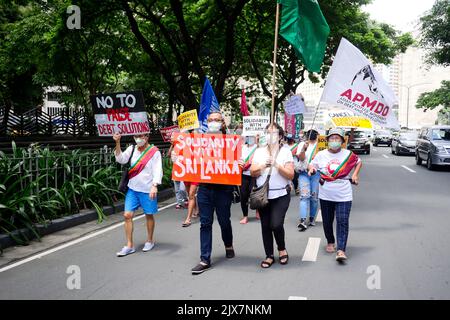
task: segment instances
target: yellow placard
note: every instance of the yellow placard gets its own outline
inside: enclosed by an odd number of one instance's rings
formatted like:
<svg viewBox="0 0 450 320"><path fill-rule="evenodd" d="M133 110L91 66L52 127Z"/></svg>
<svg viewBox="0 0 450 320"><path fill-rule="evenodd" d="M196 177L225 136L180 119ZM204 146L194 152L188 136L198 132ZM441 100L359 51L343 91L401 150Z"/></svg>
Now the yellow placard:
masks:
<svg viewBox="0 0 450 320"><path fill-rule="evenodd" d="M318 137L318 139L317 152L328 149L328 144L326 138L327 137L322 135ZM348 138L348 136L345 136L345 142L342 147L343 148L347 148Z"/></svg>
<svg viewBox="0 0 450 320"><path fill-rule="evenodd" d="M372 129L372 125L369 119L362 117L354 116L352 117L332 117L331 119L332 121L336 127L350 127L363 128Z"/></svg>
<svg viewBox="0 0 450 320"><path fill-rule="evenodd" d="M190 130L199 128L199 123L196 109L195 109L183 113L179 115L177 119L178 121L178 125L180 130Z"/></svg>

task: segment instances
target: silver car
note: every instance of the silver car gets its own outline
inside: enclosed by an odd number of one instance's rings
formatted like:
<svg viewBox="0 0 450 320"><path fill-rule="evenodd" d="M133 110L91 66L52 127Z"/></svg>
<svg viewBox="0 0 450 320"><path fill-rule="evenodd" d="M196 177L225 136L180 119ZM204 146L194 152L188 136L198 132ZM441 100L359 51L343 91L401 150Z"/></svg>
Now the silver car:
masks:
<svg viewBox="0 0 450 320"><path fill-rule="evenodd" d="M427 168L431 170L435 168L435 166L441 166L450 165L450 125L445 126L434 126L422 128L416 143L416 150L415 154L416 158L416 164L421 165L423 160L426 161Z"/></svg>

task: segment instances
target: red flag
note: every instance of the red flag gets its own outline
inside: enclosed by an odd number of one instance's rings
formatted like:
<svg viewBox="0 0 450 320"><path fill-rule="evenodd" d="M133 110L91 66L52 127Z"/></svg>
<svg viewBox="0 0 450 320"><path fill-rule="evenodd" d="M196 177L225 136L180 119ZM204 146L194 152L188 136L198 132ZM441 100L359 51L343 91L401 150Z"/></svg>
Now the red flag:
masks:
<svg viewBox="0 0 450 320"><path fill-rule="evenodd" d="M248 110L247 104L246 102L245 89L242 90L241 101L241 112L243 116L249 116L250 114Z"/></svg>

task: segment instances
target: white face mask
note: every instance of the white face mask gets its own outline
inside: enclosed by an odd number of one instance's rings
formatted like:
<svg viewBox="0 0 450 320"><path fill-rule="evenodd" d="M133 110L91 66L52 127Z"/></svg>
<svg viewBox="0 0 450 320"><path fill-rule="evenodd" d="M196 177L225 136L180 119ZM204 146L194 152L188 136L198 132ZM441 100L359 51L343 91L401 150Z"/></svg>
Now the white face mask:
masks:
<svg viewBox="0 0 450 320"><path fill-rule="evenodd" d="M213 121L208 123L208 132L214 133L216 132L220 132L220 131L222 127L222 123L220 122Z"/></svg>
<svg viewBox="0 0 450 320"><path fill-rule="evenodd" d="M265 137L266 137L267 144L271 144L273 145L278 143L279 141L279 137L278 133L266 133Z"/></svg>
<svg viewBox="0 0 450 320"><path fill-rule="evenodd" d="M146 140L142 138L134 138L135 141L137 146L140 147L144 146L146 142Z"/></svg>

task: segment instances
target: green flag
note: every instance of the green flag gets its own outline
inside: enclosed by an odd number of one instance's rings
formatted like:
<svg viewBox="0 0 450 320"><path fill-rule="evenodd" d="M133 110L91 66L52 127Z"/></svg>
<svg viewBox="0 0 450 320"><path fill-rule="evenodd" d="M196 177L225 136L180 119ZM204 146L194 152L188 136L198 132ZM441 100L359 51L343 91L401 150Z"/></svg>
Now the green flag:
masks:
<svg viewBox="0 0 450 320"><path fill-rule="evenodd" d="M317 0L277 0L282 6L280 32L281 36L289 42L294 48L298 57L310 72L319 72L323 61L326 45L327 38L330 31L329 27L322 13Z"/></svg>

